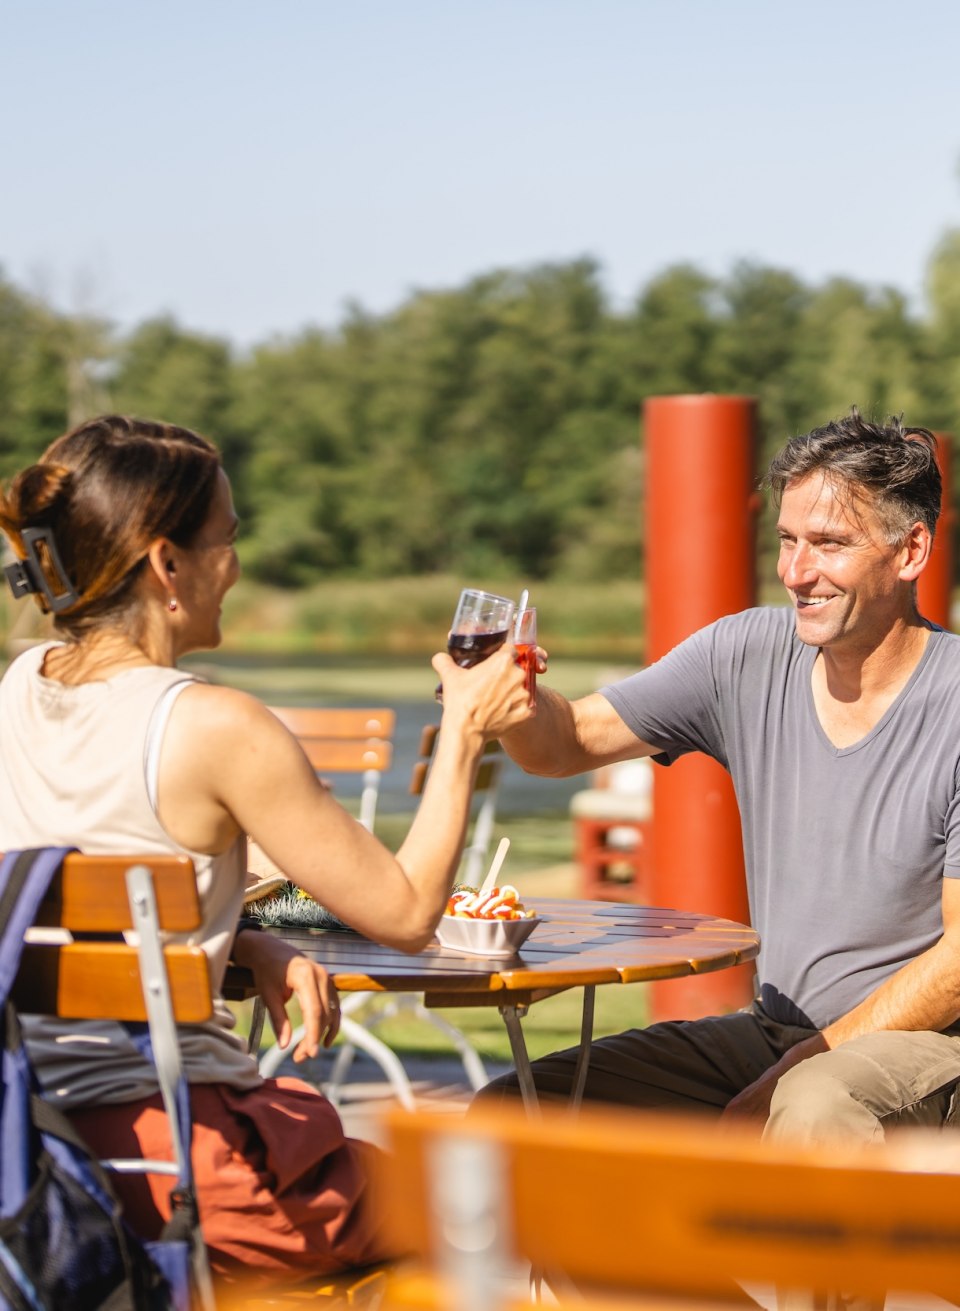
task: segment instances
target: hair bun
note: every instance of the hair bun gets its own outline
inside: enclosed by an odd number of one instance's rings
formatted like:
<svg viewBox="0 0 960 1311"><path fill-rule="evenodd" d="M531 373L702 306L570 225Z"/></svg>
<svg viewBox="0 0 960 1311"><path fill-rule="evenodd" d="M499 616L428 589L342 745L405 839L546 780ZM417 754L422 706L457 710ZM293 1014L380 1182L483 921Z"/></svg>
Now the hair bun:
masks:
<svg viewBox="0 0 960 1311"><path fill-rule="evenodd" d="M59 504L69 495L72 478L72 472L64 465L52 463L40 463L23 470L14 481L11 498L15 504L20 529L48 521Z"/></svg>

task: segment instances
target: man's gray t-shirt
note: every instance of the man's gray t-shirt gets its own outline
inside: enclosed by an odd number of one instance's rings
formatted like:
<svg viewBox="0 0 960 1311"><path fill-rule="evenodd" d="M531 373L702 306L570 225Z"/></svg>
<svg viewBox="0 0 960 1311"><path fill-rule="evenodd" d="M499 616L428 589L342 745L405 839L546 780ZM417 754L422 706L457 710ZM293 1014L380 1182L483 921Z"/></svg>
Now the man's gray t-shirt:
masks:
<svg viewBox="0 0 960 1311"><path fill-rule="evenodd" d="M704 751L730 770L740 807L752 923L762 936L758 968L763 1006L775 1019L824 1027L854 1007L896 970L935 943L942 934L941 877L960 877L960 637L934 630L906 687L872 731L854 745L839 750L828 741L816 713L810 679L818 651L795 638L793 610L785 607L747 610L704 628L649 668L602 692L636 736L663 751L662 764L690 751Z"/></svg>

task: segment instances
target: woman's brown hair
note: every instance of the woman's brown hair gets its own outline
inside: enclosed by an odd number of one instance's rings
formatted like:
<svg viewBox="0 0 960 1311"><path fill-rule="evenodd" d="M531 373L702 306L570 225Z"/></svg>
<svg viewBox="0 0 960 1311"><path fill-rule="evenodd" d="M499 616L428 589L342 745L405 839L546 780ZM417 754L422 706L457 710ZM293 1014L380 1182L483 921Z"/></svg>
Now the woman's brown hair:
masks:
<svg viewBox="0 0 960 1311"><path fill-rule="evenodd" d="M187 548L208 518L221 464L220 455L212 443L193 431L173 425L108 414L85 422L54 441L36 464L21 471L0 492L0 524L21 560L29 553L22 534L30 528L49 530L76 600L54 613L55 628L75 638L104 623L121 621L130 605L134 583L144 564L150 543L161 536ZM39 557L52 588L64 588L48 558Z"/></svg>

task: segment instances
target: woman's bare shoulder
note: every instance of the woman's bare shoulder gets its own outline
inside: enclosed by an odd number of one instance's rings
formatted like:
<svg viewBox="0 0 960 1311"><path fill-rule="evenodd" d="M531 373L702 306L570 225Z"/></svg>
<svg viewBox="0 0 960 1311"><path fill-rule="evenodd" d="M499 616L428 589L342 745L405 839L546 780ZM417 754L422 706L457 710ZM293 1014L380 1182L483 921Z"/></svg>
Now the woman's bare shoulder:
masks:
<svg viewBox="0 0 960 1311"><path fill-rule="evenodd" d="M196 739L206 736L221 741L238 741L249 735L286 735L285 728L264 703L254 696L239 689L198 681L190 684L177 699L171 724L177 721Z"/></svg>

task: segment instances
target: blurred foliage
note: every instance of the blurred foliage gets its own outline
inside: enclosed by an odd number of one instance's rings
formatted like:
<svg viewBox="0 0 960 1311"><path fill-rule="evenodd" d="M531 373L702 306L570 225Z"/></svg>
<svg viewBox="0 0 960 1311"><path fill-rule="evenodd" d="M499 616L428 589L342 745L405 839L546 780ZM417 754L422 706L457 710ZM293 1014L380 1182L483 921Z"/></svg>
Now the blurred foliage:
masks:
<svg viewBox="0 0 960 1311"><path fill-rule="evenodd" d="M590 259L487 272L450 291L416 291L395 311L377 317L351 305L336 328L271 339L246 353L162 316L120 336L108 323L64 316L0 278L0 477L30 462L68 425L105 409L169 419L212 435L223 450L243 522L243 557L253 584L309 591L324 579L500 578L585 584L640 577L643 562L638 527L643 488L642 405L646 396L688 392L736 392L757 396L762 425L757 474L781 442L857 405L870 416L904 412L909 422L951 431L960 413L960 229L946 232L929 258L926 305L914 311L898 291L839 278L811 287L786 270L740 262L722 279L684 263L660 272L623 310L610 307L597 264ZM772 552L762 550L760 582L772 579ZM326 627L323 602L308 623Z"/></svg>

